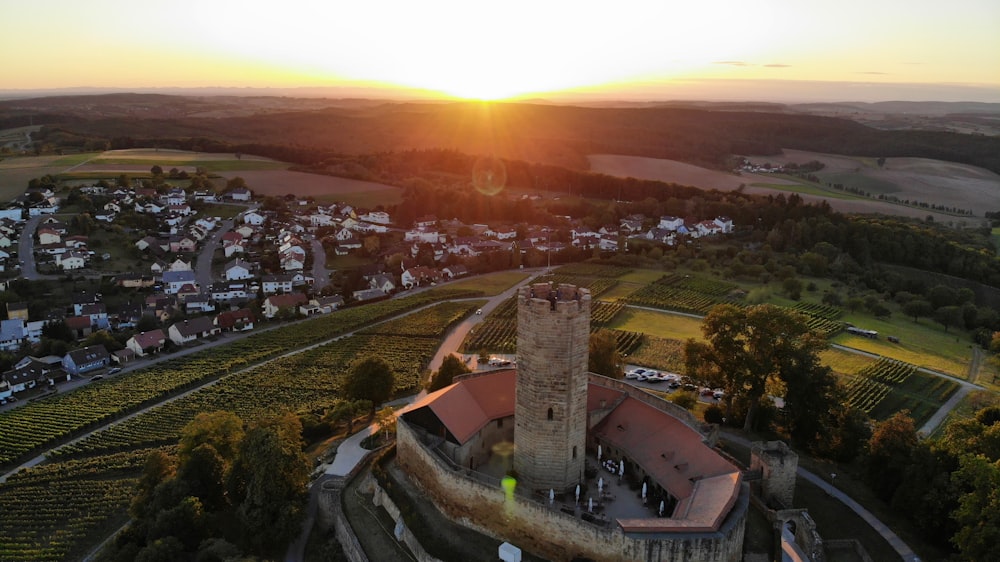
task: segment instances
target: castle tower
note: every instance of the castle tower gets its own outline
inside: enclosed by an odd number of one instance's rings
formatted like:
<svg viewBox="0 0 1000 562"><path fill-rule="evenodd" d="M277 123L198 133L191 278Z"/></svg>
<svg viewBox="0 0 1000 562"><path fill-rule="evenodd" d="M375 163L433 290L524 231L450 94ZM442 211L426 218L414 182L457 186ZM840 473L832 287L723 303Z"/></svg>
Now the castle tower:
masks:
<svg viewBox="0 0 1000 562"><path fill-rule="evenodd" d="M587 418L588 365L591 299L589 290L565 284L555 288L547 283L519 289L518 296L517 370L514 439L516 448L513 465L521 484L535 490L565 490L583 480Z"/></svg>
<svg viewBox="0 0 1000 562"><path fill-rule="evenodd" d="M782 441L768 441L766 442L752 442L751 447L751 471L760 470L762 474L761 487L761 494L766 502L770 505L779 505L787 509L793 506L793 501L797 470L797 454L789 448L787 444Z"/></svg>

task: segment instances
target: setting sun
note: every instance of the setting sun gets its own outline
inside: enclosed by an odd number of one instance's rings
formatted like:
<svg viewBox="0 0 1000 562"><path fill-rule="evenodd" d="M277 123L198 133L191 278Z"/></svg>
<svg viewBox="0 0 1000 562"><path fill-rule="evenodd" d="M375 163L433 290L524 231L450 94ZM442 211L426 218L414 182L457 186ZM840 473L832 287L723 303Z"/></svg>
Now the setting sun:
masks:
<svg viewBox="0 0 1000 562"><path fill-rule="evenodd" d="M24 89L109 86L124 88L196 87L365 87L385 90L402 89L424 97L445 96L484 100L536 97L577 90L617 92L623 98L685 95L684 86L708 81L854 83L886 85L942 84L970 86L995 97L1000 86L1000 34L996 33L1000 4L983 0L964 0L917 10L898 0L874 5L848 0L835 6L768 1L683 4L627 0L613 4L575 1L476 3L447 0L416 3L384 0L357 3L293 0L262 10L224 2L96 0L85 5L56 0L39 3L4 3L0 9L1 20L15 23L0 36L0 48L20 56L6 58L0 89ZM741 89L724 86L716 95L738 98Z"/></svg>

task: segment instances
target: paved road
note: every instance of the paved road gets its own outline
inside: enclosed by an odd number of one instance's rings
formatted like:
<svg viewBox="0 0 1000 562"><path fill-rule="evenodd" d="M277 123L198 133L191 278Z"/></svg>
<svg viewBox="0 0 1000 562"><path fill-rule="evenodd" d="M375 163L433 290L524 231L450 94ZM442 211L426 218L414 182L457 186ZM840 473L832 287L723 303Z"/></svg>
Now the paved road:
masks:
<svg viewBox="0 0 1000 562"><path fill-rule="evenodd" d="M204 292L208 291L214 280L212 273L212 262L215 252L219 247L221 237L233 228L234 222L232 219L226 219L220 223L218 227L204 244L197 257L194 270L199 289Z"/></svg>
<svg viewBox="0 0 1000 562"><path fill-rule="evenodd" d="M332 271L326 268L326 253L320 241L314 237L311 241L311 248L313 255L313 265L311 274L314 280L313 290L317 292L329 283L329 276Z"/></svg>
<svg viewBox="0 0 1000 562"><path fill-rule="evenodd" d="M20 261L21 273L20 277L27 280L50 279L54 279L59 276L47 275L42 275L37 272L33 249L35 232L40 223L45 217L41 216L29 217L22 229L18 243L18 257Z"/></svg>

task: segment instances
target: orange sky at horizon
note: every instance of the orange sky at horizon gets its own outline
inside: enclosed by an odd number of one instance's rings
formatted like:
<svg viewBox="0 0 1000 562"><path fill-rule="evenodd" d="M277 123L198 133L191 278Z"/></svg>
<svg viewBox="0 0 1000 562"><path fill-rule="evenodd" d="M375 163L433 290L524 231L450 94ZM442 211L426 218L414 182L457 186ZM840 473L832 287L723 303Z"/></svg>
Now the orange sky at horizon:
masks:
<svg viewBox="0 0 1000 562"><path fill-rule="evenodd" d="M743 84L747 100L801 91L803 96L827 95L831 101L866 91L895 100L929 91L973 101L1000 101L1000 1L964 0L915 6L901 0L806 3L783 0L720 1L679 6L669 3L625 0L614 3L510 0L500 3L377 0L351 5L323 1L289 0L277 6L224 0L94 0L84 3L61 0L40 0L0 5L0 49L7 53L0 76L0 90L67 88L333 87L404 88L421 98L441 94L470 99L526 98L559 95L606 95L624 99L678 98L694 92L711 99L713 87L722 98L738 97Z"/></svg>

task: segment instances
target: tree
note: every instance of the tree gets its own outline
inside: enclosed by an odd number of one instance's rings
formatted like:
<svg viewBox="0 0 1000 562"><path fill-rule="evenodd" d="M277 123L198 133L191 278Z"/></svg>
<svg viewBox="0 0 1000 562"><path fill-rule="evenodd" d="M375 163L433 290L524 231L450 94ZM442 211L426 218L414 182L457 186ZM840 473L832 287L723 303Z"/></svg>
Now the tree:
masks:
<svg viewBox="0 0 1000 562"><path fill-rule="evenodd" d="M240 446L239 452L230 474L230 486L237 509L237 517L242 527L242 535L253 548L262 554L271 553L287 544L299 531L305 512L306 488L309 478L308 464L302 451L301 426L297 417L292 414L265 421L248 431Z"/></svg>
<svg viewBox="0 0 1000 562"><path fill-rule="evenodd" d="M210 445L213 449L227 464L232 462L235 457L240 441L244 438L243 421L233 413L228 411L201 412L182 429L178 452L179 459L183 464L194 450L204 444Z"/></svg>
<svg viewBox="0 0 1000 562"><path fill-rule="evenodd" d="M394 434L396 430L396 423L397 419L394 410L388 406L378 410L375 418L375 422L378 426L380 431L385 433L387 440L389 433Z"/></svg>
<svg viewBox="0 0 1000 562"><path fill-rule="evenodd" d="M958 526L958 530L952 537L951 541L958 549L962 559L972 561L996 559L996 546L1000 540L1000 495L996 494L1000 486L1000 461L991 462L982 455L966 455L961 460L961 467L951 476L962 493L958 499L958 508L951 513Z"/></svg>
<svg viewBox="0 0 1000 562"><path fill-rule="evenodd" d="M943 306L934 311L934 319L943 326L947 333L950 326L960 326L964 321L961 308L957 306Z"/></svg>
<svg viewBox="0 0 1000 562"><path fill-rule="evenodd" d="M724 304L713 307L702 323L702 327L707 343L689 339L685 346L685 361L688 374L725 389L726 418L734 420L736 411L745 412L744 430L754 429L754 417L769 382L795 383L800 380L810 380L819 368L818 353L827 346L825 340L810 330L801 314L768 304L740 308L733 305Z"/></svg>
<svg viewBox="0 0 1000 562"><path fill-rule="evenodd" d="M933 312L933 308L930 302L922 299L914 299L902 305L902 310L905 315L913 317L915 323L917 322L919 317L929 317Z"/></svg>
<svg viewBox="0 0 1000 562"><path fill-rule="evenodd" d="M793 300L800 300L803 287L802 281L794 277L789 277L782 282L782 286L785 293Z"/></svg>
<svg viewBox="0 0 1000 562"><path fill-rule="evenodd" d="M616 379L623 378L622 358L617 349L617 342L613 332L602 329L590 335L589 342L589 352L588 371Z"/></svg>
<svg viewBox="0 0 1000 562"><path fill-rule="evenodd" d="M876 425L869 443L868 452L865 462L865 480L876 495L886 501L890 500L901 482L918 444L917 432L908 410L903 410Z"/></svg>
<svg viewBox="0 0 1000 562"><path fill-rule="evenodd" d="M451 385L455 376L471 372L467 365L456 356L450 353L442 362L441 367L434 374L427 387L427 392L432 392Z"/></svg>
<svg viewBox="0 0 1000 562"><path fill-rule="evenodd" d="M394 375L390 367L382 358L370 356L359 360L350 368L347 378L344 382L344 391L346 396L353 400L368 400L372 402L372 411L373 415L376 407L391 396L394 386Z"/></svg>

